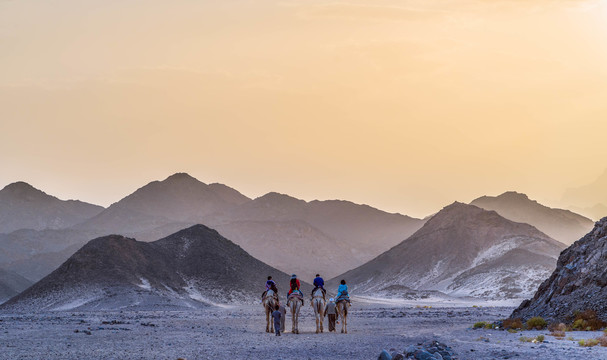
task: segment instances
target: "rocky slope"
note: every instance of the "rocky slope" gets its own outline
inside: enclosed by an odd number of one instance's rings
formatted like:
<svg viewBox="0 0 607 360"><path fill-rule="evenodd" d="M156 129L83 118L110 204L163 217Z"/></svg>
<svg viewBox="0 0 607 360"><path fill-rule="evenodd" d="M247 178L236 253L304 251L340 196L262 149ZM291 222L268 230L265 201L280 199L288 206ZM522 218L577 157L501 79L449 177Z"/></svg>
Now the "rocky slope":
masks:
<svg viewBox="0 0 607 360"><path fill-rule="evenodd" d="M0 268L0 304L13 297L32 285L32 282L13 272L5 270Z"/></svg>
<svg viewBox="0 0 607 360"><path fill-rule="evenodd" d="M7 248L6 253L18 253L18 257L11 256L8 264L0 255L0 266L12 269L33 280L40 280L39 276L48 274L71 254L66 252L77 244L83 245L90 238L113 234L119 234L145 241L153 241L200 222L217 230L223 235L231 239L257 258L286 272L295 272L305 279L312 279L315 273L320 272L326 277L331 277L364 263L408 237L420 228L425 221L398 214L390 214L368 206L355 204L347 201L314 201L308 202L278 193L270 193L252 200L233 189L221 184L205 184L186 174L177 173L164 180L150 183L109 207L97 216L62 233L45 230L37 232L30 231L25 239L21 233L12 233L0 238L0 249ZM42 271L30 271L22 265L30 258L35 267ZM15 248L22 240L25 246ZM63 247L60 239L64 235Z"/></svg>
<svg viewBox="0 0 607 360"><path fill-rule="evenodd" d="M92 240L74 254L55 271L1 307L5 310L21 311L33 309L54 310L85 309L103 309L114 310L128 308L155 309L196 307L237 302L258 302L267 275L273 275L282 290L286 290L289 276L255 259L239 247L204 225L196 225L152 243L141 242L118 235L112 235Z"/></svg>
<svg viewBox="0 0 607 360"><path fill-rule="evenodd" d="M489 211L470 205L455 203L446 207L429 220L422 228L406 240L367 263L332 280L331 284L342 278L348 281L353 293L381 296L392 295L387 291L396 285L408 287L417 290L437 290L454 296L471 296L485 298L515 298L527 296L535 291L540 283L555 267L557 255L565 246L549 237L530 225L509 221L493 211Z"/></svg>
<svg viewBox="0 0 607 360"><path fill-rule="evenodd" d="M17 182L8 185L0 191L0 233L9 233L21 229L33 229L38 230L67 228L91 218L103 211L103 207L73 200L64 201L49 195L24 182Z"/></svg>
<svg viewBox="0 0 607 360"><path fill-rule="evenodd" d="M513 313L511 317L527 319L534 316L541 316L548 320L566 322L571 321L575 312L590 309L596 311L598 316L603 320L607 320L607 217L597 222L593 230L561 253L558 260L557 267L548 279L543 282L531 300L524 301Z"/></svg>
<svg viewBox="0 0 607 360"><path fill-rule="evenodd" d="M591 220L568 210L550 208L528 198L527 195L515 192L506 192L496 197L484 196L474 200L471 204L487 210L493 210L502 216L510 220L529 224L553 238L567 245L571 244L590 231L595 223Z"/></svg>
<svg viewBox="0 0 607 360"><path fill-rule="evenodd" d="M254 256L287 272L297 272L306 279L312 279L315 273L319 272L328 278L353 268L369 260L395 245L415 232L423 225L424 221L401 215L387 213L369 206L356 204L346 201L315 201L307 202L283 194L269 193L239 207L229 216L209 219L209 224L227 237L231 238Z"/></svg>
<svg viewBox="0 0 607 360"><path fill-rule="evenodd" d="M212 214L222 214L230 211L235 207L251 200L235 190L220 184L214 184L208 185L184 173L177 173L164 180L151 182L109 207L97 216L76 227L80 229L101 230L107 233L117 233L125 235L130 235L162 227L174 222L185 223L197 223ZM140 239L151 241L156 239Z"/></svg>

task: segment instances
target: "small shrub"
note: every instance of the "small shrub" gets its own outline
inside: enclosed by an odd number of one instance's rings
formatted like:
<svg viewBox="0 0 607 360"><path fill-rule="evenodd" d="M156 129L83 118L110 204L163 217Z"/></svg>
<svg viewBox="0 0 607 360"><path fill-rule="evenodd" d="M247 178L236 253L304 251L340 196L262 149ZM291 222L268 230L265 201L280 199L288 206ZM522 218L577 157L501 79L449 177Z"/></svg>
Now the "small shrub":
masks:
<svg viewBox="0 0 607 360"><path fill-rule="evenodd" d="M607 335L603 335L597 339L599 342L600 346L605 347L607 347Z"/></svg>
<svg viewBox="0 0 607 360"><path fill-rule="evenodd" d="M578 344L583 347L591 347L595 346L599 344L599 340L595 339L587 339L585 340L583 339L578 341Z"/></svg>
<svg viewBox="0 0 607 360"><path fill-rule="evenodd" d="M562 340L565 336L567 334L563 331L556 330L551 332L550 331L550 335L554 337L559 340Z"/></svg>
<svg viewBox="0 0 607 360"><path fill-rule="evenodd" d="M522 319L517 318L515 319L507 319L503 321L503 325L504 329L521 329L523 328L523 324L521 320Z"/></svg>
<svg viewBox="0 0 607 360"><path fill-rule="evenodd" d="M486 328L485 327L489 324L486 322L482 321L480 322L476 322L473 326L474 329Z"/></svg>
<svg viewBox="0 0 607 360"><path fill-rule="evenodd" d="M574 341L576 340L571 336L570 335L567 339L567 340Z"/></svg>
<svg viewBox="0 0 607 360"><path fill-rule="evenodd" d="M575 317L572 328L576 330L587 331L594 331L599 330L607 326L607 322L598 319L596 312L589 309L582 312L576 312Z"/></svg>
<svg viewBox="0 0 607 360"><path fill-rule="evenodd" d="M552 323L548 328L549 331L552 332L564 332L567 330L567 326L563 323Z"/></svg>
<svg viewBox="0 0 607 360"><path fill-rule="evenodd" d="M545 338L544 337L543 335L538 335L536 338L528 337L523 336L519 338L519 341L524 342L528 342L539 343L543 342Z"/></svg>
<svg viewBox="0 0 607 360"><path fill-rule="evenodd" d="M510 333L518 333L518 330L516 330L511 328L506 330Z"/></svg>
<svg viewBox="0 0 607 360"><path fill-rule="evenodd" d="M487 329L495 329L496 327L497 326L493 323L487 323L484 328Z"/></svg>
<svg viewBox="0 0 607 360"><path fill-rule="evenodd" d="M528 329L534 329L541 330L547 327L547 323L543 318L539 317L533 317L526 322L526 325Z"/></svg>

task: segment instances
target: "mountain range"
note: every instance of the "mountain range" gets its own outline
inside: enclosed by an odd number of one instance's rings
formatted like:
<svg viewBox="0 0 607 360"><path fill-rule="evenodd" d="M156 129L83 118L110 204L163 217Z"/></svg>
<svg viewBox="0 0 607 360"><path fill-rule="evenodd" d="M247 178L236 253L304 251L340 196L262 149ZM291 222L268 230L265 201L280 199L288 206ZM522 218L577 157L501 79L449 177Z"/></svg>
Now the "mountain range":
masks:
<svg viewBox="0 0 607 360"><path fill-rule="evenodd" d="M49 195L24 182L15 182L4 187L0 192L0 233L8 233L22 229L44 230L49 229L61 229L70 227L101 213L103 207L75 200L64 201Z"/></svg>
<svg viewBox="0 0 607 360"><path fill-rule="evenodd" d="M550 208L528 198L527 195L511 191L502 194L496 197L484 196L474 200L469 204L488 210L493 210L502 216L512 221L528 223L553 238L567 245L569 245L578 240L592 229L594 225L594 221L568 210Z"/></svg>
<svg viewBox="0 0 607 360"><path fill-rule="evenodd" d="M444 208L434 216L419 230L409 238L365 264L338 277L348 279L352 293L379 296L389 296L397 288L420 290L432 290L456 296L470 296L490 299L523 297L533 293L537 287L555 268L557 257L565 245L551 238L530 225L511 221L501 216L496 211L488 211L472 205L454 203ZM334 279L329 283L335 283L340 279Z"/></svg>
<svg viewBox="0 0 607 360"><path fill-rule="evenodd" d="M427 294L442 292L455 295L520 297L532 292L546 274L553 270L558 253L564 246L531 226L516 221L528 223L563 241L569 241L591 224L590 220L569 211L549 208L529 199L526 195L510 192L494 197L480 197L469 205L456 203L422 220L340 200L318 201L305 201L274 192L252 199L225 185L204 183L184 173L177 173L162 181L151 182L106 209L85 203L59 200L23 183L11 184L1 191L0 208L9 209L15 204L27 203L34 219L49 219L46 203L51 202L58 208L76 204L90 210L79 213L77 219L65 220L55 228L44 226L37 229L22 229L0 234L0 266L35 282L49 274L91 239L117 234L142 241L151 242L199 223L214 229L241 247L253 257L286 273L297 273L301 279L311 280L316 272L330 278L354 269L346 274L363 293L379 292L385 295L423 291ZM356 267L372 270L373 279L366 284L364 272L357 272ZM9 213L6 223L18 221L23 206L18 205L15 217ZM514 274L517 265L525 272ZM42 211L36 214L38 200ZM402 264L396 259L409 259ZM482 282L483 286L475 286L475 282Z"/></svg>
<svg viewBox="0 0 607 360"><path fill-rule="evenodd" d="M63 262L76 250L90 239L104 235L117 234L146 241L155 240L197 223L201 223L218 230L223 235L231 239L257 258L286 272L296 273L305 279L311 279L317 271L329 278L367 261L406 238L422 226L425 221L398 214L392 214L366 206L344 201L305 201L277 193L270 193L255 199L250 199L233 189L221 184L206 184L184 173L177 173L162 181L151 182L94 216L68 229L14 232L9 234L0 234L0 248L13 255L0 258L0 266L17 272L34 281L49 273ZM37 264L32 269L26 265L31 259Z"/></svg>
<svg viewBox="0 0 607 360"><path fill-rule="evenodd" d="M252 257L241 248L204 225L196 225L154 242L143 242L117 235L101 237L90 241L74 254L57 269L34 285L1 306L3 310L13 311L90 309L101 310L136 309L176 309L195 308L213 305L221 306L235 302L258 302L268 275L272 275L281 290L287 291L288 275ZM304 292L311 290L310 285L303 283Z"/></svg>

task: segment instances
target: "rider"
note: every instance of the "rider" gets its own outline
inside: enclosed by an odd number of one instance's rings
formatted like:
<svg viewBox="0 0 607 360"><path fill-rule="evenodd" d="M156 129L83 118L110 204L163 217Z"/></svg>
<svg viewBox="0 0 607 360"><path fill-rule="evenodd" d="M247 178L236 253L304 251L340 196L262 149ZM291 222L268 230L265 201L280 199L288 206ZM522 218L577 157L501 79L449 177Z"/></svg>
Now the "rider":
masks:
<svg viewBox="0 0 607 360"><path fill-rule="evenodd" d="M336 298L335 297L336 303L340 301L345 300L349 303L350 303L348 288L344 279L342 279L338 288L338 292Z"/></svg>
<svg viewBox="0 0 607 360"><path fill-rule="evenodd" d="M321 278L319 274L316 274L316 276L314 280L313 281L314 288L312 291L311 296L313 297L314 292L319 288L321 288L323 293L323 298L326 302L325 294L326 296L326 291L324 288L324 281L322 277Z"/></svg>
<svg viewBox="0 0 607 360"><path fill-rule="evenodd" d="M262 294L262 299L264 298L267 292L267 291L271 290L274 291L276 297L278 296L278 292L276 284L272 279L272 276L268 276L265 285L265 290Z"/></svg>
<svg viewBox="0 0 607 360"><path fill-rule="evenodd" d="M294 291L298 291L300 295L301 294L300 287L300 282L296 275L294 274L292 274L290 281L290 289L287 295L287 299ZM302 301L303 303L303 298Z"/></svg>

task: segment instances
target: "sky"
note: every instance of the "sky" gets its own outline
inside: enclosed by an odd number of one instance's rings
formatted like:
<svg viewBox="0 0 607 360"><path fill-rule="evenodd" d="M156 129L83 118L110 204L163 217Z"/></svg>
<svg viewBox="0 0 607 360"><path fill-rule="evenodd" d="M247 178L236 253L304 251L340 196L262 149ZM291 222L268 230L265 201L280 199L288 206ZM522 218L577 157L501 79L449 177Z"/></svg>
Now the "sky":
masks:
<svg viewBox="0 0 607 360"><path fill-rule="evenodd" d="M347 0L335 1L199 0L0 0L0 187L19 179L62 199L77 199L107 206L149 182L163 179L175 172L187 172L205 183L222 182L253 198L274 190L304 199L344 199L422 218L449 204L512 190L523 192L547 205L565 207L576 204L562 202L565 190L594 182L607 168L604 140L607 132L607 0Z"/></svg>

